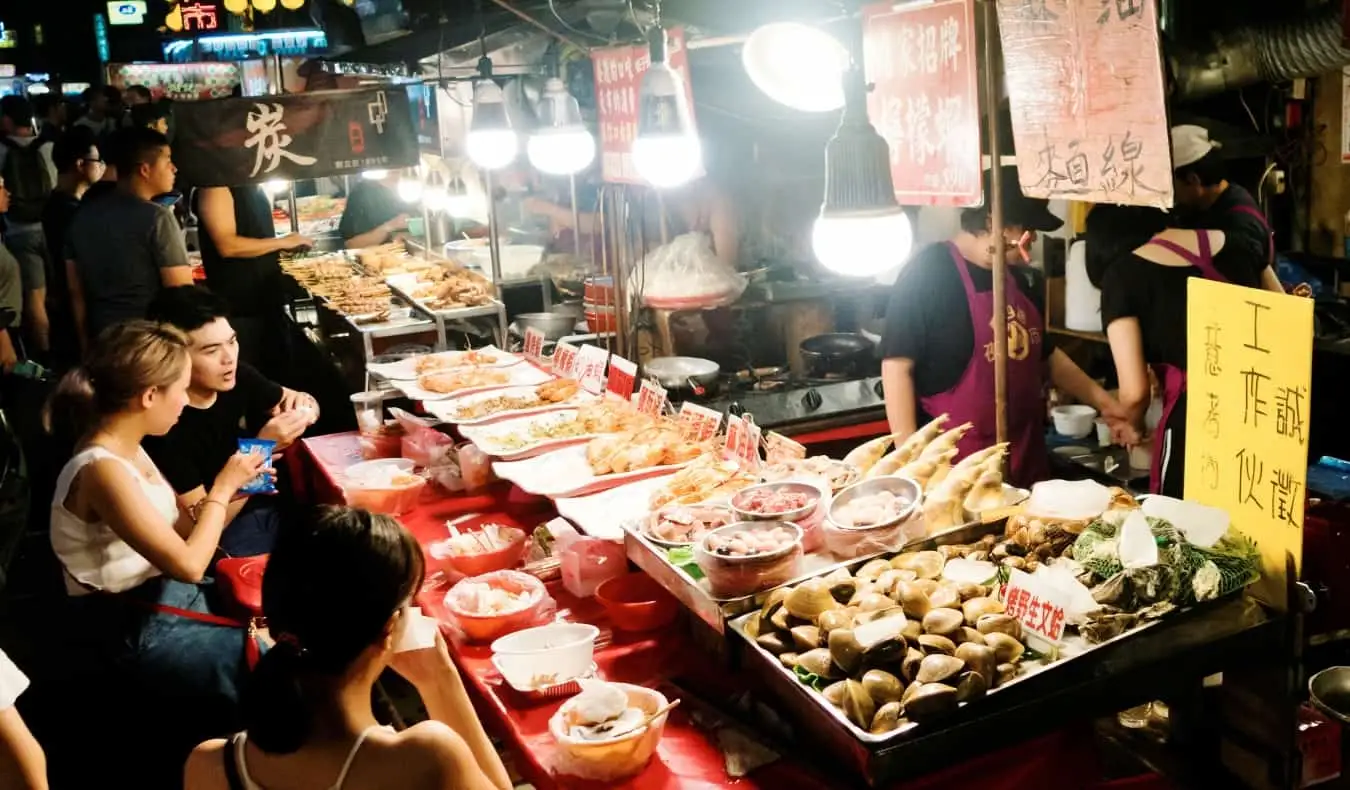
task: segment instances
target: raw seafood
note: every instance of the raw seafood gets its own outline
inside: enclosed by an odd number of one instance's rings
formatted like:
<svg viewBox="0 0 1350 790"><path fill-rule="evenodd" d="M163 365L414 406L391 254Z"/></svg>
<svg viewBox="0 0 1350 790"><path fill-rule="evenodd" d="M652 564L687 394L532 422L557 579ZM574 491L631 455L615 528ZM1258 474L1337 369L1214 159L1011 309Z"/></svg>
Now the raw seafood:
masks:
<svg viewBox="0 0 1350 790"><path fill-rule="evenodd" d="M797 542L798 535L786 527L775 527L767 529L753 529L735 530L711 533L704 540L705 551L718 556L742 558L773 554Z"/></svg>
<svg viewBox="0 0 1350 790"><path fill-rule="evenodd" d="M429 392L444 394L471 388L503 385L510 382L510 374L499 370L450 370L452 371L428 373L418 377L418 386Z"/></svg>
<svg viewBox="0 0 1350 790"><path fill-rule="evenodd" d="M698 541L706 534L712 530L731 523L734 517L728 509L720 507L674 506L663 509L652 516L648 529L648 534L655 539L668 543L691 544Z"/></svg>
<svg viewBox="0 0 1350 790"><path fill-rule="evenodd" d="M908 499L889 491L881 491L874 494L858 497L833 511L831 515L833 521L843 526L852 527L868 527L893 521L912 503Z"/></svg>
<svg viewBox="0 0 1350 790"><path fill-rule="evenodd" d="M460 607L469 614L479 616L494 616L514 613L528 608L533 602L533 595L530 591L514 592L499 588L485 582L465 581L456 586Z"/></svg>
<svg viewBox="0 0 1350 790"><path fill-rule="evenodd" d="M767 489L758 489L748 493L734 502L736 508L745 512L766 515L774 515L804 509L819 499L805 492L782 489L773 490Z"/></svg>
<svg viewBox="0 0 1350 790"><path fill-rule="evenodd" d="M858 470L847 463L821 455L808 458L783 461L769 465L761 470L760 477L766 482L774 482L807 476L821 478L827 483L832 491L837 491L857 481L859 474Z"/></svg>
<svg viewBox="0 0 1350 790"><path fill-rule="evenodd" d="M728 496L755 483L755 477L742 471L737 462L723 459L717 452L707 452L671 477L666 485L652 494L649 504L652 509L657 509L673 502L681 504L694 504Z"/></svg>

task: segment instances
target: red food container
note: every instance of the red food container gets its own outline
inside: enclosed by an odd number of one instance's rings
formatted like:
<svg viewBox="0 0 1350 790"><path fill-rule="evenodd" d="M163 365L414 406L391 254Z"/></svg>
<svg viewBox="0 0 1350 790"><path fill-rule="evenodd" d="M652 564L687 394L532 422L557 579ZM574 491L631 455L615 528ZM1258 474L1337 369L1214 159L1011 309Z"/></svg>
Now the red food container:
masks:
<svg viewBox="0 0 1350 790"><path fill-rule="evenodd" d="M468 639L474 642L490 642L500 637L547 621L551 615L552 599L548 596L543 583L533 576L518 571L504 570L464 579L453 586L444 598L445 608ZM468 608L472 604L468 586L479 583L516 594L526 594L528 602L525 608L502 614L482 614Z"/></svg>
<svg viewBox="0 0 1350 790"><path fill-rule="evenodd" d="M514 568L520 563L526 549L527 537L524 531L514 527L500 526L497 531L499 538L507 544L502 548L474 553L453 555L447 552L450 540L433 543L426 550L427 572L443 571L453 576L476 576L496 571Z"/></svg>
<svg viewBox="0 0 1350 790"><path fill-rule="evenodd" d="M613 276L590 276L585 279L583 297L586 305L607 305L612 306L616 303L614 281Z"/></svg>
<svg viewBox="0 0 1350 790"><path fill-rule="evenodd" d="M616 321L613 308L587 306L584 313L588 328L593 333L606 333L615 331Z"/></svg>
<svg viewBox="0 0 1350 790"><path fill-rule="evenodd" d="M660 628L670 623L678 612L677 602L658 583L644 573L632 573L605 581L596 589L596 598L605 609L614 628L627 631L646 631Z"/></svg>

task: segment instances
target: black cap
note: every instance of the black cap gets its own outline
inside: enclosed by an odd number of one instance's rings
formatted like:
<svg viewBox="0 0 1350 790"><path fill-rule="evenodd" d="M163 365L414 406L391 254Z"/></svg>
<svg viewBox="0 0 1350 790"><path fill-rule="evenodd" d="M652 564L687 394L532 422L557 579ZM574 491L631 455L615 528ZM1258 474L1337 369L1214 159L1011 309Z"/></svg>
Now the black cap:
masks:
<svg viewBox="0 0 1350 790"><path fill-rule="evenodd" d="M1065 222L1048 209L1048 200L1028 197L1022 193L1016 166L1006 165L1001 168L1002 219L1005 225L1016 225L1028 230L1047 232L1058 230ZM992 195L991 171L986 169L983 173L983 187L986 198L985 209L991 208L987 197Z"/></svg>

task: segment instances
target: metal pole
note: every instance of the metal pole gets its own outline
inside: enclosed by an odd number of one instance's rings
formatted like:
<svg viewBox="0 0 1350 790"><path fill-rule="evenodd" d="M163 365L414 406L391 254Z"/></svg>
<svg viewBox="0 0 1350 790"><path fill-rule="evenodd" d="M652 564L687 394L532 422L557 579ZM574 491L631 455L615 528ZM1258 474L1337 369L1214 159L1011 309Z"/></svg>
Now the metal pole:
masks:
<svg viewBox="0 0 1350 790"><path fill-rule="evenodd" d="M984 57L985 91L987 104L991 175L991 195L986 197L990 206L993 295L993 314L996 429L996 442L1007 441L1007 324L1006 263L1001 195L1002 182L999 132L1000 92L1000 76L997 58L998 27L995 0L986 0L983 4L985 26Z"/></svg>
<svg viewBox="0 0 1350 790"><path fill-rule="evenodd" d="M289 182L288 197L288 210L290 218L291 233L298 234L299 230L297 204L295 190L295 182Z"/></svg>
<svg viewBox="0 0 1350 790"><path fill-rule="evenodd" d="M501 265L500 248L498 236L498 212L495 197L495 188L491 170L484 169L485 189L486 188L489 225L489 247L493 281L497 288L498 298L502 298L501 279Z"/></svg>
<svg viewBox="0 0 1350 790"><path fill-rule="evenodd" d="M581 232L579 220L579 212L577 186L575 173L569 176L570 188L570 194L573 224L574 251L577 258L581 259Z"/></svg>

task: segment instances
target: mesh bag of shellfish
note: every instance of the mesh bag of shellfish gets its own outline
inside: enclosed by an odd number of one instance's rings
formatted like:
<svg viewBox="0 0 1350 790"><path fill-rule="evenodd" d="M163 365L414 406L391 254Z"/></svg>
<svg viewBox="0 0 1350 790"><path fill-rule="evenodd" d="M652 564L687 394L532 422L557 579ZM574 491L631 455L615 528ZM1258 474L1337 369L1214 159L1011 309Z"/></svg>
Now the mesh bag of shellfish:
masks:
<svg viewBox="0 0 1350 790"><path fill-rule="evenodd" d="M1072 549L1074 559L1101 579L1110 579L1124 569L1119 558L1118 536L1120 528L1109 520L1099 519L1088 526L1076 540ZM1149 518L1148 522L1159 552L1158 563L1177 566L1188 579L1191 568L1187 567L1183 546L1187 546L1183 534L1170 523L1161 519Z"/></svg>
<svg viewBox="0 0 1350 790"><path fill-rule="evenodd" d="M1228 534L1212 547L1202 548L1185 542L1182 547L1183 561L1188 581L1188 598L1197 602L1215 599L1237 592L1260 578L1261 558L1259 550L1255 544L1240 533L1230 530Z"/></svg>

